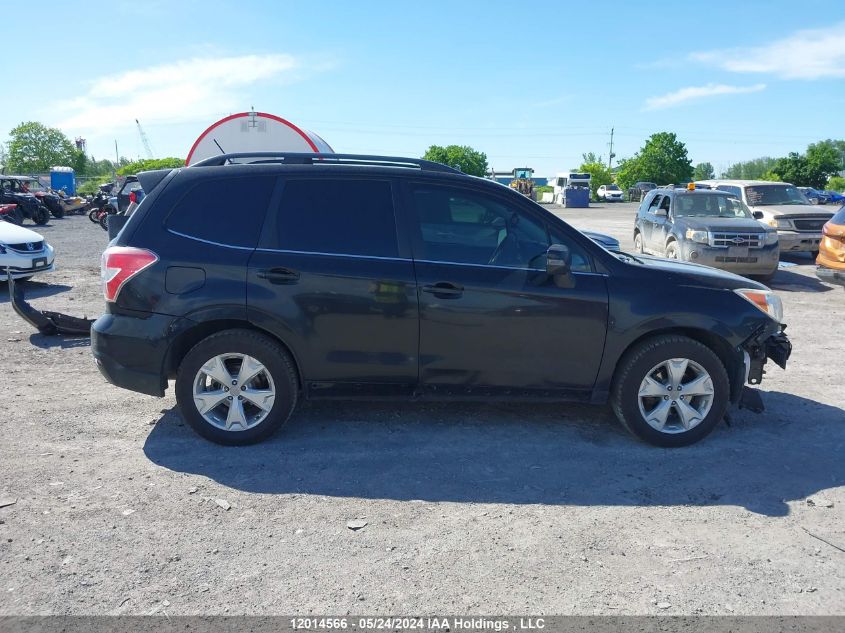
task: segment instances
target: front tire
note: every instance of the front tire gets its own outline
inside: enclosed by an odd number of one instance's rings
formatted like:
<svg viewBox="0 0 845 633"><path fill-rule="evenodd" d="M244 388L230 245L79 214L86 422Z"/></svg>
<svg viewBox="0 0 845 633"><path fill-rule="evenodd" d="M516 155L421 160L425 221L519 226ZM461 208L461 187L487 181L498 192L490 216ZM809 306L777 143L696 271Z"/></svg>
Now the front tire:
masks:
<svg viewBox="0 0 845 633"><path fill-rule="evenodd" d="M666 249L666 256L668 259L672 259L676 260L680 259L680 250L676 241L672 241L667 244Z"/></svg>
<svg viewBox="0 0 845 633"><path fill-rule="evenodd" d="M196 344L187 354L180 365L176 381L176 399L183 417L199 435L216 443L232 446L251 444L264 440L274 433L288 420L296 405L298 397L298 380L294 362L285 349L275 340L261 333L243 329L234 329L214 334Z"/></svg>
<svg viewBox="0 0 845 633"><path fill-rule="evenodd" d="M642 235L638 230L634 236L634 249L637 253L644 254L644 248Z"/></svg>
<svg viewBox="0 0 845 633"><path fill-rule="evenodd" d="M32 219L35 224L41 226L46 225L50 218L50 212L46 207L42 205L38 205L36 209L33 210L32 215Z"/></svg>
<svg viewBox="0 0 845 633"><path fill-rule="evenodd" d="M710 348L690 338L678 335L662 335L647 340L637 345L623 356L618 366L611 393L611 406L618 419L626 429L641 440L660 447L678 447L690 445L706 437L724 416L730 401L730 386L727 371L719 358Z"/></svg>

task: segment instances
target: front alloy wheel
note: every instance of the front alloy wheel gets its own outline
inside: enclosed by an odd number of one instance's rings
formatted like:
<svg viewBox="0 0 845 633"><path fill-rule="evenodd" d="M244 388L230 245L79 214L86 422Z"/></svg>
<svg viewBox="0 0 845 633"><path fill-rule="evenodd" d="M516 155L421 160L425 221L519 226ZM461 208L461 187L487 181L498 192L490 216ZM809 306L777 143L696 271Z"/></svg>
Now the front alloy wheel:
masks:
<svg viewBox="0 0 845 633"><path fill-rule="evenodd" d="M611 405L617 417L626 429L644 441L663 447L677 447L692 444L709 434L724 415L730 402L730 386L727 371L721 359L712 349L697 341L681 335L660 335L636 344L619 360L611 392Z"/></svg>
<svg viewBox="0 0 845 633"><path fill-rule="evenodd" d="M687 358L673 358L655 365L642 380L639 390L639 407L640 413L649 425L656 430L665 433L680 433L692 429L703 421L712 407L714 394L713 382L708 372L699 364Z"/></svg>

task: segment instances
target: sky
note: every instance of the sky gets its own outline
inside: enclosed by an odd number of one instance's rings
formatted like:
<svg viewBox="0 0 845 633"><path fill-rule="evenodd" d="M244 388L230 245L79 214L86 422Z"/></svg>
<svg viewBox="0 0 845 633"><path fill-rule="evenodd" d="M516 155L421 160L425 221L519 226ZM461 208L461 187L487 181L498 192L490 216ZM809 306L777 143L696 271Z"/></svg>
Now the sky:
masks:
<svg viewBox="0 0 845 633"><path fill-rule="evenodd" d="M134 120L140 120L156 156L186 156L195 138L216 119L253 108L278 115L325 138L338 152L420 156L430 144L462 144L485 152L492 167L500 171L529 165L540 177L579 166L586 151L608 157L611 127L617 159L633 156L652 132L671 131L686 143L693 163L709 161L720 171L732 163L761 156L781 156L824 138L845 138L845 4L841 1L767 2L711 0L685 11L681 2L620 2L406 1L166 1L72 2L39 1L37 34L28 28L4 31L5 69L16 69L21 88L5 94L0 109L0 142L20 121L36 120L85 139L94 158L114 158L116 140L121 156L146 157Z"/></svg>

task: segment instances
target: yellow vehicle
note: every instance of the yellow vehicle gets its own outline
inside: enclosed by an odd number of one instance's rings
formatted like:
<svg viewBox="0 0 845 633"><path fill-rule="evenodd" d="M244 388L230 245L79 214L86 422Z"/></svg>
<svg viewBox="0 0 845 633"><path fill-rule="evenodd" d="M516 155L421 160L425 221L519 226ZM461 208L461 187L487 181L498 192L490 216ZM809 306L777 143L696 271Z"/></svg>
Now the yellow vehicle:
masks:
<svg viewBox="0 0 845 633"><path fill-rule="evenodd" d="M509 186L514 189L533 200L534 198L534 185L533 176L534 170L531 168L525 167L523 168L515 168L513 171L513 180L511 181Z"/></svg>

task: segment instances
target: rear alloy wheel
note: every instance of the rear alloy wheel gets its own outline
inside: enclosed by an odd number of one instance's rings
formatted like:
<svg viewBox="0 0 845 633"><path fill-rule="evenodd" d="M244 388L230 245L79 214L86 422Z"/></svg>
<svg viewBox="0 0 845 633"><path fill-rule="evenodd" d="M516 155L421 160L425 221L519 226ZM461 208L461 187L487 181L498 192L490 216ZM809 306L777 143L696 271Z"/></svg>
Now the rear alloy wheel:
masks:
<svg viewBox="0 0 845 633"><path fill-rule="evenodd" d="M229 330L208 337L189 351L179 368L176 384L176 397L183 417L197 433L210 440L224 445L243 445L260 441L268 437L286 422L296 405L298 390L297 374L292 360L284 348L272 339L262 334L248 330Z"/></svg>
<svg viewBox="0 0 845 633"><path fill-rule="evenodd" d="M644 441L663 447L677 447L692 444L706 436L724 416L730 401L730 387L726 370L719 358L711 349L696 341L683 336L665 335L648 340L627 353L620 363L613 387L611 401L615 413L622 424L632 433Z"/></svg>

